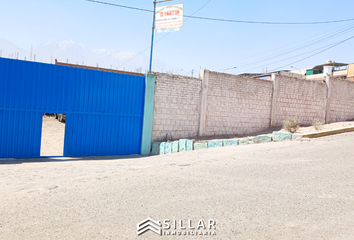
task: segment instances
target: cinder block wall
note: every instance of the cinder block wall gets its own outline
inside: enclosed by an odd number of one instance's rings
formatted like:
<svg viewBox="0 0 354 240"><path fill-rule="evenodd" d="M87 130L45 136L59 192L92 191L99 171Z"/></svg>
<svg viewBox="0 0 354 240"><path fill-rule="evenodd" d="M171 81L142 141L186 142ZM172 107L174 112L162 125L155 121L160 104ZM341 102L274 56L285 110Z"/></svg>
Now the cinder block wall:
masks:
<svg viewBox="0 0 354 240"><path fill-rule="evenodd" d="M326 83L319 81L304 80L291 77L276 75L273 81L258 79L202 70L200 79L160 73L156 73L155 97L152 136L152 141L163 141L167 135L173 139L186 138L193 138L199 136L214 136L250 134L267 129L271 126L281 126L284 119L288 117L297 117L302 121L302 125L312 125L312 121L316 119L323 120L327 119L327 122L335 122L349 120L354 118L354 82L332 78L329 82L329 91Z"/></svg>
<svg viewBox="0 0 354 240"><path fill-rule="evenodd" d="M209 72L209 77L207 89L207 102L205 117L204 136L230 135L243 134L248 134L264 130L269 128L272 97L272 81L257 79L215 72Z"/></svg>
<svg viewBox="0 0 354 240"><path fill-rule="evenodd" d="M198 136L199 118L199 106L200 102L201 80L196 78L160 73L155 73L156 77L155 90L154 114L153 118L152 141L160 141L166 139L166 134L171 135L173 139L194 137Z"/></svg>
<svg viewBox="0 0 354 240"><path fill-rule="evenodd" d="M273 101L273 105L272 126L282 126L282 121L288 117L295 117L300 119L302 125L312 125L313 119L325 120L326 110L327 87L326 83L312 80L304 80L285 76L275 75Z"/></svg>
<svg viewBox="0 0 354 240"><path fill-rule="evenodd" d="M350 120L354 119L354 82L346 80L342 80L337 78L330 78L329 85L330 89L328 103L329 104L328 109L328 122L336 122Z"/></svg>

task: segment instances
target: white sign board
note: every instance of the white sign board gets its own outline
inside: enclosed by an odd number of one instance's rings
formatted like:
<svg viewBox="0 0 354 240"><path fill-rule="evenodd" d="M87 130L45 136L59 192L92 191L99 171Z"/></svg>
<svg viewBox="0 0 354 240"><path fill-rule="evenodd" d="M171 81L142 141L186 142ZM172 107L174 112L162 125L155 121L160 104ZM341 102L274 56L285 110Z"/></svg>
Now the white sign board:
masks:
<svg viewBox="0 0 354 240"><path fill-rule="evenodd" d="M169 6L156 7L155 20L155 27L158 31L159 32L166 32L179 31L181 26L183 26L183 3L178 3L180 4L168 5Z"/></svg>

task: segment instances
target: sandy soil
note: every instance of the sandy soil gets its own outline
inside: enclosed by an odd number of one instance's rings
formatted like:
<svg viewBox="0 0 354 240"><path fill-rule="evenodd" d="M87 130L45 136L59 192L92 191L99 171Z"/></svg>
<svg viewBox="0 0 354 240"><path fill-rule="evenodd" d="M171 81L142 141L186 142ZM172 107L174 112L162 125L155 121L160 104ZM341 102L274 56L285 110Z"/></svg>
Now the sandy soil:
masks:
<svg viewBox="0 0 354 240"><path fill-rule="evenodd" d="M52 116L44 116L43 119L42 129L41 150L41 156L63 156L64 140L65 124L60 122Z"/></svg>
<svg viewBox="0 0 354 240"><path fill-rule="evenodd" d="M0 239L177 239L302 239L306 240L339 239L354 240L354 177L353 144L354 132L303 141L289 141L226 147L148 157L137 157L56 158L32 159L0 162ZM200 219L215 219L217 236L158 236L150 231L141 236L137 236L137 223L148 217L158 220L171 219L180 219L196 221Z"/></svg>

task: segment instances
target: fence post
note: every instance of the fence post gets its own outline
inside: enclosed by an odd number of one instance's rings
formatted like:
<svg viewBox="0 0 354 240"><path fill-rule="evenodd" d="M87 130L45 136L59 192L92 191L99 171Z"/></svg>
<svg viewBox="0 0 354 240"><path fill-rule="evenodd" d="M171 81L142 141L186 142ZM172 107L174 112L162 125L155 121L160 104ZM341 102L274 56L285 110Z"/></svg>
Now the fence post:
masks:
<svg viewBox="0 0 354 240"><path fill-rule="evenodd" d="M199 136L201 137L205 135L206 114L207 108L207 97L209 78L209 70L203 69L201 69L200 72L200 77L202 80L201 92L200 97L200 104L199 123Z"/></svg>
<svg viewBox="0 0 354 240"><path fill-rule="evenodd" d="M151 74L149 73L145 75L145 98L144 105L143 126L142 132L141 149L141 155L148 155L150 154L151 146L152 130L153 120L154 98L155 88L155 81L156 77L155 74Z"/></svg>
<svg viewBox="0 0 354 240"><path fill-rule="evenodd" d="M271 112L270 115L270 128L275 127L276 121L276 103L278 96L278 89L279 81L280 81L279 77L277 78L279 75L275 74L272 74L273 85L272 92Z"/></svg>
<svg viewBox="0 0 354 240"><path fill-rule="evenodd" d="M330 123L330 107L331 91L331 78L328 76L326 76L327 93L325 105L326 108L325 113L325 124Z"/></svg>

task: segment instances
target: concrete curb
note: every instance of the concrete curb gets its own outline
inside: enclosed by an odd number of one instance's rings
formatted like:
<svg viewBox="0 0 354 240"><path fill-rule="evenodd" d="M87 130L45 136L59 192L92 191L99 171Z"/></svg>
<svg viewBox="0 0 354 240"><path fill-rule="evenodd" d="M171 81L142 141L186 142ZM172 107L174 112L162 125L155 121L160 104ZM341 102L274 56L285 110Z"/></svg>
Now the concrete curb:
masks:
<svg viewBox="0 0 354 240"><path fill-rule="evenodd" d="M284 132L276 131L271 134L260 135L253 137L244 138L238 139L233 139L215 140L203 142L195 142L195 140L183 139L178 140L171 142L153 142L152 153L154 155L158 154L159 155L180 152L196 150L218 147L234 146L252 144L257 143L275 142L297 140L299 141L304 140L309 140L310 138L314 138L337 134L354 131L354 127L347 127L341 129L324 131L307 134L292 134L288 132Z"/></svg>
<svg viewBox="0 0 354 240"><path fill-rule="evenodd" d="M354 131L354 127L348 127L344 128L335 130L330 130L313 133L300 135L302 136L302 139L316 138L326 136L338 134L347 132L351 132Z"/></svg>
<svg viewBox="0 0 354 240"><path fill-rule="evenodd" d="M300 136L295 136L290 133L277 132L273 132L273 134L263 135L259 135L257 136L238 139L210 140L212 141L196 142L193 138L192 140L186 139L181 139L170 142L153 142L152 146L152 155L159 155L168 154L187 151L197 150L211 148L231 146L246 145L250 144L271 142L277 135L279 139L276 141L293 140ZM282 137L284 134L287 138Z"/></svg>

